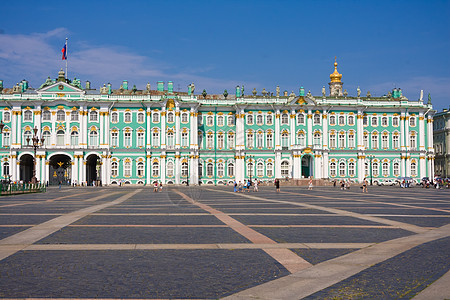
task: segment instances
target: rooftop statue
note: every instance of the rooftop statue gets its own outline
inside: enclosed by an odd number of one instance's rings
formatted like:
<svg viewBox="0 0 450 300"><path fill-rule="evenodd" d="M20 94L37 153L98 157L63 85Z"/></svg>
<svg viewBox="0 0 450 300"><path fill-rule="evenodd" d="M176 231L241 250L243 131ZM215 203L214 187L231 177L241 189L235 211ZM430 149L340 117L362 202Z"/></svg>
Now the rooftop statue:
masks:
<svg viewBox="0 0 450 300"><path fill-rule="evenodd" d="M252 92L253 96L256 96L257 92L255 87Z"/></svg>
<svg viewBox="0 0 450 300"><path fill-rule="evenodd" d="M366 95L367 98L370 98L371 96L371 94L369 90Z"/></svg>
<svg viewBox="0 0 450 300"><path fill-rule="evenodd" d="M276 88L276 96L279 97L280 95L280 88L278 85Z"/></svg>
<svg viewBox="0 0 450 300"><path fill-rule="evenodd" d="M52 84L53 84L53 82L50 77L50 75L46 80L39 88L40 89L41 89Z"/></svg>
<svg viewBox="0 0 450 300"><path fill-rule="evenodd" d="M431 96L429 92L428 95L428 105L431 105L432 104L431 100Z"/></svg>
<svg viewBox="0 0 450 300"><path fill-rule="evenodd" d="M191 92L193 96L195 90L195 86L194 83L191 83Z"/></svg>
<svg viewBox="0 0 450 300"><path fill-rule="evenodd" d="M324 85L322 88L322 96L325 97L326 95L326 90Z"/></svg>
<svg viewBox="0 0 450 300"><path fill-rule="evenodd" d="M344 97L347 97L348 95L348 93L346 89L345 88L343 93Z"/></svg>
<svg viewBox="0 0 450 300"><path fill-rule="evenodd" d="M264 97L266 97L268 93L265 89L266 88L263 88L262 93Z"/></svg>
<svg viewBox="0 0 450 300"><path fill-rule="evenodd" d="M361 94L361 91L358 85L357 92L357 97L359 98Z"/></svg>
<svg viewBox="0 0 450 300"><path fill-rule="evenodd" d="M151 90L151 86L149 82L148 82L146 86L146 91L150 91Z"/></svg>
<svg viewBox="0 0 450 300"><path fill-rule="evenodd" d="M100 93L103 94L107 94L108 92L108 87L107 89L106 84L104 84L102 88L101 86Z"/></svg>

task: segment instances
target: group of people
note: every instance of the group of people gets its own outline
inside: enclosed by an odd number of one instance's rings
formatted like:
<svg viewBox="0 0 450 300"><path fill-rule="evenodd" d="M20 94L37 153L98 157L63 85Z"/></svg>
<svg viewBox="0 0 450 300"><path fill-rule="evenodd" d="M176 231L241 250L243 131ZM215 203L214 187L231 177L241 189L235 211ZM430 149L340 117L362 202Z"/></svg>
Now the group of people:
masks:
<svg viewBox="0 0 450 300"><path fill-rule="evenodd" d="M159 192L162 192L163 188L163 186L162 182L155 181L153 185L154 189L153 190L154 192L158 192L159 189Z"/></svg>
<svg viewBox="0 0 450 300"><path fill-rule="evenodd" d="M244 180L244 182L239 181L239 183L235 181L234 184L234 192L243 192L247 191L249 194L251 187L252 186L253 186L253 190L254 192L258 192L258 187L260 183L260 181L258 180L253 181L249 180Z"/></svg>

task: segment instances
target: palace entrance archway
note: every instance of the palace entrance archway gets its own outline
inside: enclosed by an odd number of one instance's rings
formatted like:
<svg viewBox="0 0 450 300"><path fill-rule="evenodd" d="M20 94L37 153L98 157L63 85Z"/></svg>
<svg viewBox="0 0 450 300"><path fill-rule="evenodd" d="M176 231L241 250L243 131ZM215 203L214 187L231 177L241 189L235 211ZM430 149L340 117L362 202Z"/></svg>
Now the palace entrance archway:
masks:
<svg viewBox="0 0 450 300"><path fill-rule="evenodd" d="M87 157L86 162L86 180L88 185L91 186L95 184L95 186L97 186L101 185L101 157L95 154L92 154Z"/></svg>
<svg viewBox="0 0 450 300"><path fill-rule="evenodd" d="M308 177L313 175L312 171L312 157L309 155L304 155L301 160L301 166L302 166L301 170L302 174L301 174L303 178L308 178Z"/></svg>
<svg viewBox="0 0 450 300"><path fill-rule="evenodd" d="M26 183L30 182L32 177L33 177L33 166L34 160L32 155L28 154L25 154L21 156L20 161L20 180L21 180L25 183Z"/></svg>
<svg viewBox="0 0 450 300"><path fill-rule="evenodd" d="M71 170L72 172L71 158L68 156L63 154L59 154L51 157L49 163L49 185L57 185L61 183L63 185L71 185Z"/></svg>

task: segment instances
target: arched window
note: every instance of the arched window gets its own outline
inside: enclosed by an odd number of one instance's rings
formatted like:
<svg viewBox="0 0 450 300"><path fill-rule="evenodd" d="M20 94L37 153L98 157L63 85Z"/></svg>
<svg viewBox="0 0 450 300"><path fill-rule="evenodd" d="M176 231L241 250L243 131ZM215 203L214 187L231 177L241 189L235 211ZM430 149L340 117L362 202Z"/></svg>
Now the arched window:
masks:
<svg viewBox="0 0 450 300"><path fill-rule="evenodd" d="M5 179L9 177L10 173L10 169L8 161L7 163L6 161L3 165L3 178L5 178Z"/></svg>
<svg viewBox="0 0 450 300"><path fill-rule="evenodd" d="M42 117L43 121L50 121L51 119L51 112L48 110L44 110L42 113Z"/></svg>
<svg viewBox="0 0 450 300"><path fill-rule="evenodd" d="M297 143L301 148L305 147L306 143L305 135L304 132L299 132L297 135Z"/></svg>
<svg viewBox="0 0 450 300"><path fill-rule="evenodd" d="M329 144L330 148L335 148L336 146L336 134L333 132L330 133L330 137Z"/></svg>
<svg viewBox="0 0 450 300"><path fill-rule="evenodd" d="M339 165L339 176L344 177L345 175L345 162L340 162Z"/></svg>
<svg viewBox="0 0 450 300"><path fill-rule="evenodd" d="M264 143L263 134L262 132L258 132L256 135L256 143L257 143L256 147L258 148L262 148L264 147Z"/></svg>
<svg viewBox="0 0 450 300"><path fill-rule="evenodd" d="M10 112L7 112L7 111L3 113L3 120L5 123L10 122L11 118L10 116L11 116Z"/></svg>
<svg viewBox="0 0 450 300"><path fill-rule="evenodd" d="M183 123L187 123L188 121L188 113L182 113L181 116L181 122Z"/></svg>
<svg viewBox="0 0 450 300"><path fill-rule="evenodd" d="M273 123L273 118L271 114L268 114L266 117L266 121L267 125L272 125Z"/></svg>
<svg viewBox="0 0 450 300"><path fill-rule="evenodd" d="M331 177L335 177L336 175L336 164L335 162L331 162L330 165L330 175Z"/></svg>
<svg viewBox="0 0 450 300"><path fill-rule="evenodd" d="M373 149L377 149L379 148L378 143L378 134L374 133L372 133L371 138L372 145L371 145Z"/></svg>
<svg viewBox="0 0 450 300"><path fill-rule="evenodd" d="M393 173L394 177L398 177L400 174L400 164L398 162L394 162L393 165Z"/></svg>
<svg viewBox="0 0 450 300"><path fill-rule="evenodd" d="M417 176L417 166L415 162L412 162L411 165L410 169L411 171L411 176Z"/></svg>
<svg viewBox="0 0 450 300"><path fill-rule="evenodd" d="M378 162L373 162L372 165L372 173L374 177L378 177L379 175L379 166Z"/></svg>
<svg viewBox="0 0 450 300"><path fill-rule="evenodd" d="M10 146L10 132L6 131L3 131L3 144L1 145L5 146L3 147Z"/></svg>
<svg viewBox="0 0 450 300"><path fill-rule="evenodd" d="M224 117L220 115L217 117L217 125L219 126L223 126L224 124Z"/></svg>
<svg viewBox="0 0 450 300"><path fill-rule="evenodd" d="M329 121L330 125L335 125L336 123L336 117L333 115L332 114L329 118Z"/></svg>
<svg viewBox="0 0 450 300"><path fill-rule="evenodd" d="M289 123L289 117L287 113L283 113L281 117L281 124L284 125L288 125Z"/></svg>
<svg viewBox="0 0 450 300"><path fill-rule="evenodd" d="M371 119L371 125L374 127L378 126L378 118L376 116L372 116Z"/></svg>
<svg viewBox="0 0 450 300"><path fill-rule="evenodd" d="M129 148L132 146L131 143L131 133L130 131L126 131L125 133L124 131L124 147Z"/></svg>
<svg viewBox="0 0 450 300"><path fill-rule="evenodd" d="M399 118L397 117L393 117L392 121L392 125L396 127L399 126Z"/></svg>
<svg viewBox="0 0 450 300"><path fill-rule="evenodd" d="M314 114L314 118L313 119L314 125L320 125L320 114L316 114L318 113Z"/></svg>
<svg viewBox="0 0 450 300"><path fill-rule="evenodd" d="M111 175L114 177L118 176L118 163L114 161L113 161L111 165Z"/></svg>
<svg viewBox="0 0 450 300"><path fill-rule="evenodd" d="M185 178L189 177L188 176L188 164L186 161L182 163L181 168L181 176Z"/></svg>
<svg viewBox="0 0 450 300"><path fill-rule="evenodd" d="M258 125L262 125L263 123L263 116L261 115L257 115L257 117L256 121Z"/></svg>
<svg viewBox="0 0 450 300"><path fill-rule="evenodd" d="M58 110L56 115L57 117L57 121L61 122L64 121L65 121L65 111L63 110Z"/></svg>
<svg viewBox="0 0 450 300"><path fill-rule="evenodd" d="M159 136L159 132L157 131L153 131L152 134L152 146L155 147L159 147L160 141Z"/></svg>
<svg viewBox="0 0 450 300"><path fill-rule="evenodd" d="M158 177L159 175L159 163L155 161L155 162L152 163L152 176L154 177Z"/></svg>
<svg viewBox="0 0 450 300"><path fill-rule="evenodd" d="M339 116L339 125L345 125L345 117L343 116Z"/></svg>
<svg viewBox="0 0 450 300"><path fill-rule="evenodd" d="M208 163L207 165L206 176L211 177L214 175L214 168L213 163Z"/></svg>
<svg viewBox="0 0 450 300"><path fill-rule="evenodd" d="M158 112L154 112L152 115L152 122L155 123L159 123L159 114Z"/></svg>
<svg viewBox="0 0 450 300"><path fill-rule="evenodd" d="M248 132L247 135L247 148L251 148L249 149L253 148L254 144L254 136L252 132Z"/></svg>
<svg viewBox="0 0 450 300"><path fill-rule="evenodd" d="M169 177L173 177L174 175L174 163L172 161L168 161L166 166L167 168L167 176Z"/></svg>
<svg viewBox="0 0 450 300"><path fill-rule="evenodd" d="M32 111L28 110L27 109L24 113L24 121L32 121L32 115L33 115Z"/></svg>
<svg viewBox="0 0 450 300"><path fill-rule="evenodd" d="M132 119L132 116L131 112L128 111L124 113L124 122L129 123L131 123Z"/></svg>
<svg viewBox="0 0 450 300"><path fill-rule="evenodd" d="M355 177L355 163L353 162L349 162L348 167L348 172L349 176L353 177L354 175Z"/></svg>
<svg viewBox="0 0 450 300"><path fill-rule="evenodd" d="M181 146L184 147L188 147L189 145L188 132L182 132L181 137Z"/></svg>
<svg viewBox="0 0 450 300"><path fill-rule="evenodd" d="M72 112L71 110L71 121L78 121L79 119L79 112L77 110L73 110Z"/></svg>
<svg viewBox="0 0 450 300"><path fill-rule="evenodd" d="M96 111L91 111L89 114L89 121L93 122L97 122L98 120L98 112Z"/></svg>
<svg viewBox="0 0 450 300"><path fill-rule="evenodd" d="M386 177L389 176L389 164L386 162L385 161L382 165L382 175Z"/></svg>
<svg viewBox="0 0 450 300"><path fill-rule="evenodd" d="M173 123L174 121L174 114L173 112L169 112L167 115L167 122L169 123Z"/></svg>
<svg viewBox="0 0 450 300"><path fill-rule="evenodd" d="M234 126L235 124L235 122L234 115L229 115L227 119L228 125L229 126Z"/></svg>
<svg viewBox="0 0 450 300"><path fill-rule="evenodd" d="M321 147L322 141L321 133L317 132L315 132L313 137L314 147Z"/></svg>
<svg viewBox="0 0 450 300"><path fill-rule="evenodd" d="M297 116L297 124L299 125L303 125L305 122L305 118L304 114L300 113Z"/></svg>
<svg viewBox="0 0 450 300"><path fill-rule="evenodd" d="M392 140L393 146L391 146L395 149L398 149L399 147L399 135L395 135L395 133L392 138L393 138Z"/></svg>
<svg viewBox="0 0 450 300"><path fill-rule="evenodd" d="M267 148L273 148L273 134L270 132L269 131L266 135L266 144Z"/></svg>
<svg viewBox="0 0 450 300"><path fill-rule="evenodd" d="M281 135L281 139L282 147L288 147L289 145L289 133L287 132L283 132Z"/></svg>
<svg viewBox="0 0 450 300"><path fill-rule="evenodd" d="M363 125L366 126L368 125L368 118L369 117L365 116L363 118Z"/></svg>
<svg viewBox="0 0 450 300"><path fill-rule="evenodd" d="M382 146L383 149L387 149L389 147L388 138L389 136L387 134L383 134L381 138Z"/></svg>
<svg viewBox="0 0 450 300"><path fill-rule="evenodd" d="M97 131L93 130L91 132L90 130L89 137L89 144L90 146L94 146L94 147L98 146L98 135Z"/></svg>
<svg viewBox="0 0 450 300"><path fill-rule="evenodd" d="M173 149L174 147L175 142L174 141L174 133L171 131L167 133L167 145L168 149Z"/></svg>
<svg viewBox="0 0 450 300"><path fill-rule="evenodd" d="M139 112L137 116L137 122L140 123L144 123L145 117L143 116L145 116L143 112Z"/></svg>
<svg viewBox="0 0 450 300"><path fill-rule="evenodd" d="M234 165L233 163L229 163L228 166L228 177L234 177Z"/></svg>
<svg viewBox="0 0 450 300"><path fill-rule="evenodd" d="M383 116L381 120L381 125L384 126L388 126L388 118L385 116Z"/></svg>
<svg viewBox="0 0 450 300"><path fill-rule="evenodd" d="M269 162L268 164L267 162L266 169L266 173L267 177L273 177L273 163Z"/></svg>
<svg viewBox="0 0 450 300"><path fill-rule="evenodd" d="M348 140L348 147L350 148L354 148L355 146L355 136L353 131L351 131L350 133L349 131Z"/></svg>
<svg viewBox="0 0 450 300"><path fill-rule="evenodd" d="M264 175L264 164L262 162L258 162L256 167L257 171L257 176L259 177L263 177Z"/></svg>
<svg viewBox="0 0 450 300"><path fill-rule="evenodd" d="M30 130L28 130L24 132L22 144L25 145L32 145L33 143L32 138L32 134Z"/></svg>
<svg viewBox="0 0 450 300"><path fill-rule="evenodd" d="M127 177L131 177L131 162L129 161L125 161L124 164L124 176Z"/></svg>
<svg viewBox="0 0 450 300"><path fill-rule="evenodd" d="M348 118L348 125L349 125L353 126L354 124L354 116L350 115Z"/></svg>
<svg viewBox="0 0 450 300"><path fill-rule="evenodd" d="M415 127L416 125L416 118L414 117L410 117L409 122L409 126L411 127Z"/></svg>
<svg viewBox="0 0 450 300"><path fill-rule="evenodd" d="M43 135L44 141L44 146L50 146L51 142L51 133L48 131L44 131L42 137Z"/></svg>
<svg viewBox="0 0 450 300"><path fill-rule="evenodd" d="M341 132L340 134L339 132L339 148L344 148L345 146L345 133Z"/></svg>
<svg viewBox="0 0 450 300"><path fill-rule="evenodd" d="M417 147L416 138L416 136L414 132L412 132L410 136L410 150L415 151Z"/></svg>
<svg viewBox="0 0 450 300"><path fill-rule="evenodd" d="M222 163L218 163L217 166L217 176L219 177L223 177L224 175L224 164Z"/></svg>
<svg viewBox="0 0 450 300"><path fill-rule="evenodd" d="M212 126L214 125L214 121L213 116L208 116L206 122L207 120L206 124L207 122L207 126Z"/></svg>
<svg viewBox="0 0 450 300"><path fill-rule="evenodd" d="M72 131L71 134L71 145L74 146L78 146L78 132L76 131Z"/></svg>
<svg viewBox="0 0 450 300"><path fill-rule="evenodd" d="M253 116L252 114L248 114L247 117L247 124L249 125L253 125Z"/></svg>
<svg viewBox="0 0 450 300"><path fill-rule="evenodd" d="M224 147L224 136L222 132L220 132L217 136L217 148L219 149L223 149Z"/></svg>
<svg viewBox="0 0 450 300"><path fill-rule="evenodd" d="M58 130L57 133L57 138L56 145L59 146L63 146L65 145L64 140L65 133L64 130Z"/></svg>
<svg viewBox="0 0 450 300"><path fill-rule="evenodd" d="M213 147L214 142L213 138L213 134L212 133L208 133L207 136L206 142L206 146L208 149L212 149Z"/></svg>
<svg viewBox="0 0 450 300"><path fill-rule="evenodd" d="M289 175L289 162L287 161L283 161L281 164L281 176L284 177L288 177Z"/></svg>
<svg viewBox="0 0 450 300"><path fill-rule="evenodd" d="M247 171L246 169L247 176L252 177L254 176L254 163L251 161L249 161L246 165L247 167Z"/></svg>
<svg viewBox="0 0 450 300"><path fill-rule="evenodd" d="M228 134L227 141L227 147L230 149L234 149L235 145L234 140L234 134L233 132L229 132Z"/></svg>
<svg viewBox="0 0 450 300"><path fill-rule="evenodd" d="M137 173L138 177L143 177L144 175L144 163L142 162L138 162L137 167Z"/></svg>
<svg viewBox="0 0 450 300"><path fill-rule="evenodd" d="M144 132L140 131L138 132L137 133L137 146L139 147L143 147L145 145L144 140L145 136Z"/></svg>

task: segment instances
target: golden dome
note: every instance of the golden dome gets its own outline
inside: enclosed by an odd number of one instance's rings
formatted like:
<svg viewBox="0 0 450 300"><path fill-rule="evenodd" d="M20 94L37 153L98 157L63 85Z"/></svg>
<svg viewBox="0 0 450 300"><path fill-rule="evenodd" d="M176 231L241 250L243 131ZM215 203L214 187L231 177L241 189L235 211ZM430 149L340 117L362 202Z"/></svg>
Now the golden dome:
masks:
<svg viewBox="0 0 450 300"><path fill-rule="evenodd" d="M334 67L335 69L333 73L331 74L330 75L331 82L337 82L341 83L342 74L340 74L337 70L337 65L338 65L336 61L336 57L335 56L335 60Z"/></svg>

